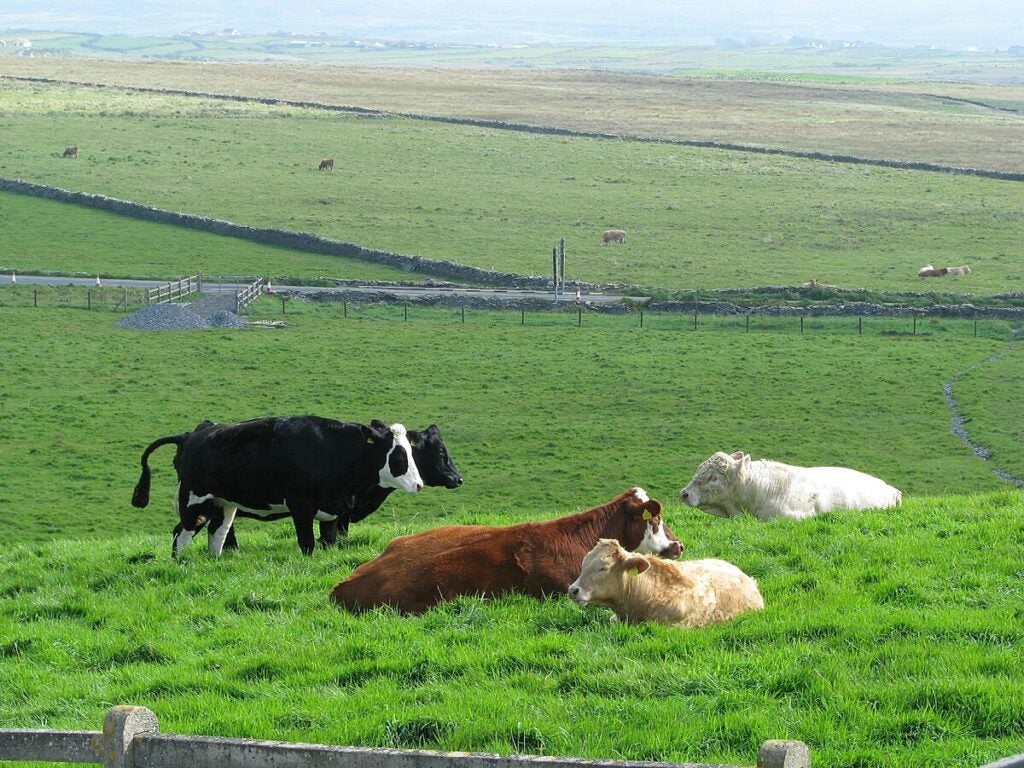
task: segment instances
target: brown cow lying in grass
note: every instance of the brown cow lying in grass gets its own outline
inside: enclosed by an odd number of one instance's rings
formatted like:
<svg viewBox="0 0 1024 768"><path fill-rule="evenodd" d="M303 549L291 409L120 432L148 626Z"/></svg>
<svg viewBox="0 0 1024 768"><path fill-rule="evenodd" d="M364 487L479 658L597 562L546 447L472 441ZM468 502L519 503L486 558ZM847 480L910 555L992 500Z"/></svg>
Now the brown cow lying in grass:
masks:
<svg viewBox="0 0 1024 768"><path fill-rule="evenodd" d="M746 611L763 609L764 603L756 582L731 563L716 559L671 562L628 552L616 540L602 539L584 558L580 575L568 588L568 595L581 606L592 604L610 607L621 621L632 623L652 621L664 624L697 627L728 620Z"/></svg>
<svg viewBox="0 0 1024 768"><path fill-rule="evenodd" d="M448 526L394 539L379 557L362 565L332 590L331 601L353 612L387 605L409 614L422 613L442 601L466 595L493 597L508 593L523 593L539 598L564 592L579 573L582 559L601 537L615 537L628 548L665 557L678 557L684 547L662 521L662 503L648 497L642 488L632 488L606 504L577 514L546 522L530 522L507 526Z"/></svg>

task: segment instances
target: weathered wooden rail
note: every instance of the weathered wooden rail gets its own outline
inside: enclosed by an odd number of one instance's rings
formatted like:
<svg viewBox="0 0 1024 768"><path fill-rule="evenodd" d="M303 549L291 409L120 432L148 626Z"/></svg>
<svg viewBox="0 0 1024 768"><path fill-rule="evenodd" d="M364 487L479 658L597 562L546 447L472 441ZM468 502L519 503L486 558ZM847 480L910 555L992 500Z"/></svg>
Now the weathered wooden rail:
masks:
<svg viewBox="0 0 1024 768"><path fill-rule="evenodd" d="M146 290L146 303L166 303L180 299L191 294L202 290L202 274L184 277L177 281Z"/></svg>
<svg viewBox="0 0 1024 768"><path fill-rule="evenodd" d="M258 277L254 282L238 291L236 294L236 314L241 312L246 306L256 300L262 293L266 284L266 279L262 277Z"/></svg>
<svg viewBox="0 0 1024 768"><path fill-rule="evenodd" d="M108 710L102 732L16 729L0 730L0 760L82 763L100 763L106 768L261 768L527 768L534 765L549 768L730 768L726 766L711 767L706 764L591 760L585 759L346 747L187 735L160 734L156 715L147 708L121 705ZM757 755L757 768L810 768L808 747L801 741L765 741Z"/></svg>

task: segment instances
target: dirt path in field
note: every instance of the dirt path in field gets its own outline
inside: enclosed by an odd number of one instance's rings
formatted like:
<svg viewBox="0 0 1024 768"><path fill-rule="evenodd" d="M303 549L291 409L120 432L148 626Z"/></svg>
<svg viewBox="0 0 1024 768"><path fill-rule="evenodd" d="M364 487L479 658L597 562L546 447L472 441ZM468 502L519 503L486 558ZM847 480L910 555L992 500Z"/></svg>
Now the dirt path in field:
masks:
<svg viewBox="0 0 1024 768"><path fill-rule="evenodd" d="M943 393L952 416L952 422L951 431L978 457L990 463L992 450L976 442L971 438L965 425L966 421L961 413L954 394L954 388L958 378L983 365L997 361L1014 351L1018 342L1012 342L1003 352L992 356L954 374L950 380L943 387ZM997 476L1018 487L1024 488L1024 480L998 467L993 467L993 471Z"/></svg>

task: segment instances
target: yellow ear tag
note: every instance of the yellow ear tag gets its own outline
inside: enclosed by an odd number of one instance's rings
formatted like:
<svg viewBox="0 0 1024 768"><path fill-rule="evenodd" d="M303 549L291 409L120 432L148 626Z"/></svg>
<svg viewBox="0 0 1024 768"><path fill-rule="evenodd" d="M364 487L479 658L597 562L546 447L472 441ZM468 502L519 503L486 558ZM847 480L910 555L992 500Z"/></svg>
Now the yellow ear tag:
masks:
<svg viewBox="0 0 1024 768"><path fill-rule="evenodd" d="M648 510L644 510L642 516L645 521L650 521L653 517L652 513Z"/></svg>

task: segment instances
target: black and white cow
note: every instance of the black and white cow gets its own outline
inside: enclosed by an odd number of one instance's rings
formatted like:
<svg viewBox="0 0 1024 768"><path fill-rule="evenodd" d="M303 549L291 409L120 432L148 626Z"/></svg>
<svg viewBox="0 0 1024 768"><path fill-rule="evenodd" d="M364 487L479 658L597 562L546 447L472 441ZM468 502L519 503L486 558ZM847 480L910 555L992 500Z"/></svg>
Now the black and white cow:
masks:
<svg viewBox="0 0 1024 768"><path fill-rule="evenodd" d="M450 457L437 425L432 423L426 430L407 430L407 437L411 446L412 456L425 486L453 489L463 485L463 479ZM324 547L336 545L339 534L347 535L349 524L360 521L378 509L395 488L377 485L351 497L347 514L336 516L333 520L319 519L320 538L319 543ZM233 523L225 538L224 549L235 549L238 545ZM266 521L285 516L262 516L248 512L240 508L236 517L249 517ZM382 422L375 420L370 425L381 430L389 428ZM197 429L213 426L213 422L205 421L197 425Z"/></svg>
<svg viewBox="0 0 1024 768"><path fill-rule="evenodd" d="M302 554L310 554L314 549L313 521L317 518L327 520L348 517L352 497L363 497L378 488L418 492L423 486L404 427L398 423L389 428L378 422L370 426L313 416L267 417L233 424L201 423L195 431L157 439L146 448L141 458L142 472L131 502L140 509L148 504L150 487L149 454L164 444L174 444L179 448L174 460L179 482L175 504L181 522L174 528L173 553L176 557L187 546L202 523L210 522L210 554L219 556L238 509L260 517L292 517Z"/></svg>

